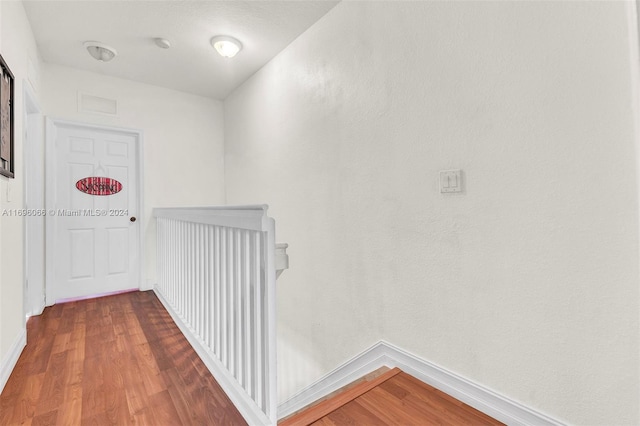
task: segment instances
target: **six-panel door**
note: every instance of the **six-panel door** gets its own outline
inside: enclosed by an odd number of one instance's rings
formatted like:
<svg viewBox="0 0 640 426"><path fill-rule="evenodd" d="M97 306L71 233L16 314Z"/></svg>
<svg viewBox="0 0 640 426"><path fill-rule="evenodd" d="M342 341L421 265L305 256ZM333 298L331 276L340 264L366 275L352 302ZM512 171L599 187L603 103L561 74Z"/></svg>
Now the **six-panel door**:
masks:
<svg viewBox="0 0 640 426"><path fill-rule="evenodd" d="M137 216L137 181L136 136L130 133L72 126L62 126L57 128L55 164L55 210L54 280L51 294L54 300L83 297L139 288L139 269L137 228L138 224L130 219Z"/></svg>

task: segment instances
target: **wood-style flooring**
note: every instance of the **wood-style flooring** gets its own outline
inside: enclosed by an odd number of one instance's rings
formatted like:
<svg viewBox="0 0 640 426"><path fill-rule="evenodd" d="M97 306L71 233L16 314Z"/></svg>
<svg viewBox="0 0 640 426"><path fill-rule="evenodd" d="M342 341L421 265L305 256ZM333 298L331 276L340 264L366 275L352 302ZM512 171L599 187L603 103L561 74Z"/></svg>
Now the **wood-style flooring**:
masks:
<svg viewBox="0 0 640 426"><path fill-rule="evenodd" d="M153 292L134 292L56 305L46 308L42 315L30 318L27 328L28 343L0 397L0 425L152 425L156 426L185 425L242 425L246 423L181 333Z"/></svg>
<svg viewBox="0 0 640 426"><path fill-rule="evenodd" d="M502 423L405 373L396 368L385 372L369 380L361 382L341 392L330 398L299 412L280 422L278 426L328 426L361 425L373 426L408 425L416 426L429 425L486 425L496 426Z"/></svg>
<svg viewBox="0 0 640 426"><path fill-rule="evenodd" d="M27 324L28 342L0 398L0 425L150 425L157 426L190 425L246 425L246 423L181 333L153 292L134 292L62 304L46 308L41 316L31 318ZM498 421L397 369L383 369L281 422L280 426L407 425L501 425Z"/></svg>

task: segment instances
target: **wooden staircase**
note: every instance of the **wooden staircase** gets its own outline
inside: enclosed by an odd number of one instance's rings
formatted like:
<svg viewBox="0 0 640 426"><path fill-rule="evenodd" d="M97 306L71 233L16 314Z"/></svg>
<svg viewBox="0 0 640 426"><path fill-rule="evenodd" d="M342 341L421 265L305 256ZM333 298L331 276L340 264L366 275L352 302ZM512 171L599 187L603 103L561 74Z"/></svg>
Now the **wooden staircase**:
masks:
<svg viewBox="0 0 640 426"><path fill-rule="evenodd" d="M458 425L462 424L483 425L502 425L498 421L405 373L401 369L383 367L329 395L328 396L279 421L278 426L301 426L314 425L318 426L353 425Z"/></svg>

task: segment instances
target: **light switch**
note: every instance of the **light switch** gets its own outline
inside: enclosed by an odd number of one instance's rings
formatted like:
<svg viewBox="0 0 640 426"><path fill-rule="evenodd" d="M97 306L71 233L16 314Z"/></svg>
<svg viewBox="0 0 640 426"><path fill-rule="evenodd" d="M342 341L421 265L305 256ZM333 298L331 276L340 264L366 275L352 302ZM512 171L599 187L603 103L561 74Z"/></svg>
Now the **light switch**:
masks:
<svg viewBox="0 0 640 426"><path fill-rule="evenodd" d="M450 170L440 171L440 192L443 193L462 192L462 175L461 170L457 170Z"/></svg>

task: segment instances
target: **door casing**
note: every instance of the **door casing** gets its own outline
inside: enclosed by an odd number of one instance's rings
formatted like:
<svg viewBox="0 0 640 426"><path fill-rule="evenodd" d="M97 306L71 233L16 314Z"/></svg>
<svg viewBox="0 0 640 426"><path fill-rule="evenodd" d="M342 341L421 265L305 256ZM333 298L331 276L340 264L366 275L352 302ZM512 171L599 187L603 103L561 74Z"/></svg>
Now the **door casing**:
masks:
<svg viewBox="0 0 640 426"><path fill-rule="evenodd" d="M23 110L24 146L23 165L25 184L25 207L26 211L40 210L44 208L44 120L36 97L26 79L23 83L24 106ZM24 280L24 311L26 318L41 314L45 306L45 218L41 216L25 216L24 221Z"/></svg>
<svg viewBox="0 0 640 426"><path fill-rule="evenodd" d="M143 178L144 174L143 163L143 134L142 130L90 124L50 118L46 118L46 190L45 203L47 212L57 209L52 195L55 193L57 178L54 165L56 161L56 142L57 130L58 126L73 127L80 129L107 131L133 135L136 140L135 150L137 158L136 168L138 191L137 210L138 214L137 218L138 224L136 235L138 239L138 288L143 290L145 281L144 264L144 228L145 224L144 215L144 190ZM55 303L54 296L51 291L53 281L55 277L54 271L55 235L55 215L46 214L46 305L50 306Z"/></svg>

